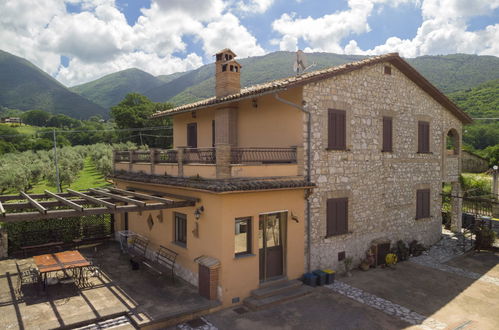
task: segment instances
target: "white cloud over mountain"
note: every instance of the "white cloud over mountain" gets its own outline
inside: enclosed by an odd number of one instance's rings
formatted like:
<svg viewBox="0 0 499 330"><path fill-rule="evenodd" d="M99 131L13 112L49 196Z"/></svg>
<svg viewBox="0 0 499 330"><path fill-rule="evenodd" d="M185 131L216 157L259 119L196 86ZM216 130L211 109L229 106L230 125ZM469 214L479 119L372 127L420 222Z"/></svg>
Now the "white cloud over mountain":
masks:
<svg viewBox="0 0 499 330"><path fill-rule="evenodd" d="M488 15L499 7L499 0L348 0L348 8L331 13L325 13L316 17L303 17L291 12L279 13L277 17L262 16L268 18L268 38L273 40L257 38L249 27L242 23L258 15L266 15L279 1L271 0L153 0L148 8L143 8L135 23L131 25L127 22L126 11L118 7L114 0L1 0L0 8L0 49L28 59L67 85L73 85L92 80L109 73L135 66L154 75L165 74L192 69L212 60L211 56L221 48L230 47L241 57L261 55L271 50L263 48L265 44L284 50L296 51L299 45L306 45L306 51L323 51L352 54L376 54L395 51L410 57L428 54L443 54L456 52L499 55L499 24L495 23L478 30L470 30L469 23L474 17ZM387 6L396 8L401 5L411 5L420 10L423 21L411 39L400 39L395 30L392 36L371 49L361 49L354 37L370 32L369 19L380 10ZM305 7L308 1L294 1ZM63 65L62 56L66 57L68 62Z"/></svg>

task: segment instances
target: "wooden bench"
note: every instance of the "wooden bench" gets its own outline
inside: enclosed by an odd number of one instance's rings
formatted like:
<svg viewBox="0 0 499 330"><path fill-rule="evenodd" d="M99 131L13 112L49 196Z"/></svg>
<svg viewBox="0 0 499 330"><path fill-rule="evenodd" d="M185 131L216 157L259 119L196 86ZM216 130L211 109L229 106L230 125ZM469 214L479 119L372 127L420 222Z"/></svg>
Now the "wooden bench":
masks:
<svg viewBox="0 0 499 330"><path fill-rule="evenodd" d="M21 240L22 244L20 247L24 257L32 255L57 252L62 250L66 244L62 238L62 230L50 230L39 230L27 231L22 234Z"/></svg>
<svg viewBox="0 0 499 330"><path fill-rule="evenodd" d="M75 239L74 238L73 242L76 248L82 245L103 242L112 238L112 234L107 230L105 224L98 224L96 225L84 225L83 230L83 234L81 238Z"/></svg>
<svg viewBox="0 0 499 330"><path fill-rule="evenodd" d="M142 262L146 260L146 255L147 247L149 243L149 239L139 236L135 236L131 245L128 249L128 252L131 257L131 261L136 262Z"/></svg>
<svg viewBox="0 0 499 330"><path fill-rule="evenodd" d="M155 254L155 257L151 260L146 260L142 263L147 266L147 267L161 275L167 272L171 272L171 275L173 282L175 278L174 275L174 271L176 259L178 255L178 253L163 246L160 246L158 250Z"/></svg>

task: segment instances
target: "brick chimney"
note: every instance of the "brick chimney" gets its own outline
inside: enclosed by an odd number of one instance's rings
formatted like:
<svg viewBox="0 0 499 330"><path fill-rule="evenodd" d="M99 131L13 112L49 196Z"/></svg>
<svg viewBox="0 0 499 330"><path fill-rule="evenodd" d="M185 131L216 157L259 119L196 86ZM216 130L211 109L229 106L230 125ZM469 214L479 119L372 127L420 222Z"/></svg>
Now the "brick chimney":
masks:
<svg viewBox="0 0 499 330"><path fill-rule="evenodd" d="M241 65L235 60L236 54L231 51L232 50L226 48L216 53L216 60L215 64L216 68L216 97L219 98L229 95L237 93L240 91L240 77Z"/></svg>

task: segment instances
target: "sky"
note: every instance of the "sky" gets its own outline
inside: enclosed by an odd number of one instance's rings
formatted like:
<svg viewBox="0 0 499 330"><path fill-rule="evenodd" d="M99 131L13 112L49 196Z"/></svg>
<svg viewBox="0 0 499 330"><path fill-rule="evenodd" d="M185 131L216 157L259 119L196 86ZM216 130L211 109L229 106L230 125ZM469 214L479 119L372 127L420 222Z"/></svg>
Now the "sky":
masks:
<svg viewBox="0 0 499 330"><path fill-rule="evenodd" d="M27 59L68 87L91 81L110 73L134 67L155 75L169 74L193 69L213 61L213 53L224 48L231 48L240 58L264 55L278 50L351 54L375 55L390 52L398 52L405 57L459 53L499 56L499 0L259 0L0 0L0 49Z"/></svg>

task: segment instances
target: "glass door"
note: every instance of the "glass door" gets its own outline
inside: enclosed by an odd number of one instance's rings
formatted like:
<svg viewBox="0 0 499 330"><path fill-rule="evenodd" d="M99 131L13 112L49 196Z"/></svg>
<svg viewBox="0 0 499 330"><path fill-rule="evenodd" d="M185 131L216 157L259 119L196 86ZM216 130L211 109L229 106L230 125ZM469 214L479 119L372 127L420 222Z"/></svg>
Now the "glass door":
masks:
<svg viewBox="0 0 499 330"><path fill-rule="evenodd" d="M275 277L283 275L283 241L282 236L284 232L283 227L284 221L286 218L286 212L277 212L279 213L261 214L259 220L259 230L258 234L259 240L260 276L260 281L264 281Z"/></svg>

